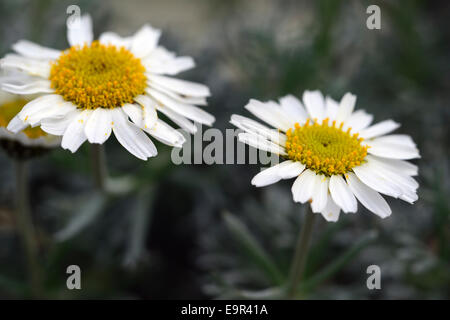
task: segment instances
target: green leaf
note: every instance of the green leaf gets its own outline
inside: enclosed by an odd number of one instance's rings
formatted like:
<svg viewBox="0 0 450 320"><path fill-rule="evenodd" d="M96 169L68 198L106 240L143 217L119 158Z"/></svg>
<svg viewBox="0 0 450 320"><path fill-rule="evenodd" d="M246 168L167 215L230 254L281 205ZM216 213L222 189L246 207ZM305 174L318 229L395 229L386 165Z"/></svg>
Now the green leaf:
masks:
<svg viewBox="0 0 450 320"><path fill-rule="evenodd" d="M262 270L274 284L281 284L283 281L283 277L277 266L251 233L249 229L235 216L230 213L224 212L223 217L226 225L231 232L241 249L245 252L252 262Z"/></svg>

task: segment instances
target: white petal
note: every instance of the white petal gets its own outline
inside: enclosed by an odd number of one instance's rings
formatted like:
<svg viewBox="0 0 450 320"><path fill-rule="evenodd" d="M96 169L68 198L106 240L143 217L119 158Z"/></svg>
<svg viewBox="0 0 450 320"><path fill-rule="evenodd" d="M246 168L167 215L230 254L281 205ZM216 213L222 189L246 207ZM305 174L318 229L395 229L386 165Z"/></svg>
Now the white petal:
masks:
<svg viewBox="0 0 450 320"><path fill-rule="evenodd" d="M34 76L38 76L47 79L49 78L51 68L49 60L39 60L28 58L13 54L7 54L4 58L0 60L0 68L9 68L18 69L30 75Z"/></svg>
<svg viewBox="0 0 450 320"><path fill-rule="evenodd" d="M7 130L15 134L25 129L30 124L28 124L24 122L16 115L16 116L12 118L10 122L8 123Z"/></svg>
<svg viewBox="0 0 450 320"><path fill-rule="evenodd" d="M341 207L343 211L347 213L352 211L353 213L357 211L357 202L355 197L347 184L343 178L339 175L333 175L330 179L329 188L331 196L335 203Z"/></svg>
<svg viewBox="0 0 450 320"><path fill-rule="evenodd" d="M66 129L64 133L63 138L61 144L62 148L70 150L72 153L78 150L78 149L87 139L85 134L84 129L86 122L89 118L92 113L92 110L85 110L78 113L70 123Z"/></svg>
<svg viewBox="0 0 450 320"><path fill-rule="evenodd" d="M113 123L113 131L118 141L131 153L140 159L145 160L149 157L157 156L157 150L153 143L145 133L127 119L127 116L121 108L113 108L111 112Z"/></svg>
<svg viewBox="0 0 450 320"><path fill-rule="evenodd" d="M328 195L329 178L325 176L320 174L318 176L317 173L315 177L316 181L315 184L315 188L312 199L311 207L313 212L318 213L322 211L325 207L327 203Z"/></svg>
<svg viewBox="0 0 450 320"><path fill-rule="evenodd" d="M51 93L55 91L51 88L51 84L49 80L38 80L33 82L22 85L16 85L8 83L3 83L2 85L2 89L8 92L16 94L20 94L25 95L25 94L46 93Z"/></svg>
<svg viewBox="0 0 450 320"><path fill-rule="evenodd" d="M164 106L158 105L156 109L165 115L172 121L183 129L192 134L194 134L197 132L197 128L194 123L189 120L185 117L168 108Z"/></svg>
<svg viewBox="0 0 450 320"><path fill-rule="evenodd" d="M339 125L341 122L345 122L352 113L353 112L356 101L356 96L350 93L346 93L341 100L339 107L338 113L336 117L336 121Z"/></svg>
<svg viewBox="0 0 450 320"><path fill-rule="evenodd" d="M282 162L282 163L279 169L279 174L282 179L290 179L298 176L302 173L305 168L305 165L297 161L294 161L289 160Z"/></svg>
<svg viewBox="0 0 450 320"><path fill-rule="evenodd" d="M365 139L367 139L377 137L386 134L395 130L399 127L400 127L400 124L395 122L392 120L385 120L369 127L361 131L360 132L359 136Z"/></svg>
<svg viewBox="0 0 450 320"><path fill-rule="evenodd" d="M33 126L37 125L42 119L49 118L55 118L62 117L76 108L72 103L63 100L61 96L54 94L39 97L31 101L25 105L19 113L18 116L21 120Z"/></svg>
<svg viewBox="0 0 450 320"><path fill-rule="evenodd" d="M44 131L52 135L60 136L64 135L64 134L66 130L69 125L81 111L80 112L77 108L67 114L62 118L47 118L42 120L41 123L40 128Z"/></svg>
<svg viewBox="0 0 450 320"><path fill-rule="evenodd" d="M383 158L372 155L369 156L379 161L382 161L383 165L387 167L392 171L400 173L400 174L414 176L418 175L418 169L417 165L415 165L409 162L402 160Z"/></svg>
<svg viewBox="0 0 450 320"><path fill-rule="evenodd" d="M241 133L238 135L239 141L240 141L260 150L271 152L280 155L286 155L284 148L267 140L262 136L249 133Z"/></svg>
<svg viewBox="0 0 450 320"><path fill-rule="evenodd" d="M273 103L265 103L252 99L251 99L245 108L257 117L267 123L273 127L281 130L286 132L289 128L294 127L295 121L292 119L287 118L277 104Z"/></svg>
<svg viewBox="0 0 450 320"><path fill-rule="evenodd" d="M319 122L324 119L325 111L325 104L323 96L321 92L319 91L308 91L308 90L303 93L303 101L308 113L312 119L317 119Z"/></svg>
<svg viewBox="0 0 450 320"><path fill-rule="evenodd" d="M85 129L85 133L89 142L92 143L102 144L108 139L111 134L112 128L112 123L111 110L102 108L96 108L92 113L86 123Z"/></svg>
<svg viewBox="0 0 450 320"><path fill-rule="evenodd" d="M127 114L133 123L140 128L143 128L144 124L143 119L143 107L139 105L133 104L124 104L122 107L123 111Z"/></svg>
<svg viewBox="0 0 450 320"><path fill-rule="evenodd" d="M338 221L340 211L340 207L335 203L329 194L327 196L327 203L325 207L322 211L321 213L324 218L328 221L330 222L334 222Z"/></svg>
<svg viewBox="0 0 450 320"><path fill-rule="evenodd" d="M106 32L101 34L99 38L99 42L106 45L114 45L118 47L124 47L128 49L131 46L132 38L128 37L122 37L117 34L113 32Z"/></svg>
<svg viewBox="0 0 450 320"><path fill-rule="evenodd" d="M329 118L332 122L333 121L335 120L338 113L339 108L339 104L333 99L331 97L327 96L325 102L325 118Z"/></svg>
<svg viewBox="0 0 450 320"><path fill-rule="evenodd" d="M351 131L352 133L358 132L363 129L369 126L373 119L373 116L367 113L363 110L357 110L348 117L344 124L343 129L345 132L348 128L352 128Z"/></svg>
<svg viewBox="0 0 450 320"><path fill-rule="evenodd" d="M170 60L162 61L157 57L151 55L142 60L143 65L145 66L149 73L154 74L160 74L175 75L181 72L191 69L195 67L195 63L193 59L188 56L175 57L168 59Z"/></svg>
<svg viewBox="0 0 450 320"><path fill-rule="evenodd" d="M158 118L156 110L157 103L152 99L149 97L145 95L140 95L134 98L134 100L140 104L143 108L143 128L148 129L146 128L150 129L155 125Z"/></svg>
<svg viewBox="0 0 450 320"><path fill-rule="evenodd" d="M193 105L186 104L178 102L166 95L153 89L147 89L147 92L157 101L161 104L171 109L177 113L187 118L191 119L200 123L205 124L210 126L214 123L215 119L212 115L201 109Z"/></svg>
<svg viewBox="0 0 450 320"><path fill-rule="evenodd" d="M402 159L409 159L420 158L419 152L412 140L408 139L403 136L403 138L392 138L389 136L385 136L387 137L382 137L371 140L365 141L366 144L370 146L368 153L381 157L385 158Z"/></svg>
<svg viewBox="0 0 450 320"><path fill-rule="evenodd" d="M182 147L185 141L185 137L179 132L161 120L157 119L156 124L150 129L143 129L148 133L155 138L165 144L176 147Z"/></svg>
<svg viewBox="0 0 450 320"><path fill-rule="evenodd" d="M167 89L183 95L195 97L206 97L210 96L210 92L208 87L202 84L197 83L164 76L158 75L147 74L147 77L150 83L154 82Z"/></svg>
<svg viewBox="0 0 450 320"><path fill-rule="evenodd" d="M286 145L286 136L282 133L276 130L271 129L249 118L238 115L232 115L230 123L231 123L240 129L244 130L246 132L264 136L267 139L273 142L282 146Z"/></svg>
<svg viewBox="0 0 450 320"><path fill-rule="evenodd" d="M299 100L295 96L291 95L287 95L279 99L281 107L282 111L283 110L294 119L295 122L304 123L308 117L308 115L305 109Z"/></svg>
<svg viewBox="0 0 450 320"><path fill-rule="evenodd" d="M26 40L21 40L13 44L12 49L21 55L25 57L37 59L46 59L53 60L58 59L61 54L61 51L49 48L44 47L30 41Z"/></svg>
<svg viewBox="0 0 450 320"><path fill-rule="evenodd" d="M257 187L261 187L269 185L277 182L281 180L281 178L278 173L279 168L280 164L273 166L264 170L259 173L252 179L251 184Z"/></svg>
<svg viewBox="0 0 450 320"><path fill-rule="evenodd" d="M294 201L304 203L313 199L314 191L315 191L316 175L314 172L307 168L295 181L291 189L293 196Z"/></svg>
<svg viewBox="0 0 450 320"><path fill-rule="evenodd" d="M393 197L398 198L402 193L401 189L396 186L379 174L378 170L369 161L359 166L354 167L353 170L357 177L365 184L371 188L379 192Z"/></svg>
<svg viewBox="0 0 450 320"><path fill-rule="evenodd" d="M380 194L369 187L363 183L358 179L354 173L348 173L347 178L348 184L350 188L359 201L369 210L373 212L382 218L388 217L392 212L389 206L385 200Z"/></svg>
<svg viewBox="0 0 450 320"><path fill-rule="evenodd" d="M157 29L151 27L150 25L146 24L141 29L137 31L133 37L130 50L137 58L142 58L148 55L151 51L155 49L159 40L161 33L161 31Z"/></svg>
<svg viewBox="0 0 450 320"><path fill-rule="evenodd" d="M67 31L67 35L68 43L72 46L78 45L82 46L85 44L90 44L93 40L93 30L91 17L88 15L84 15L79 19L75 19L73 23L68 26Z"/></svg>
<svg viewBox="0 0 450 320"><path fill-rule="evenodd" d="M205 97L197 97L183 96L177 93L163 87L155 83L152 83L150 87L158 91L167 95L177 101L183 103L187 104L202 105L207 105L207 102Z"/></svg>

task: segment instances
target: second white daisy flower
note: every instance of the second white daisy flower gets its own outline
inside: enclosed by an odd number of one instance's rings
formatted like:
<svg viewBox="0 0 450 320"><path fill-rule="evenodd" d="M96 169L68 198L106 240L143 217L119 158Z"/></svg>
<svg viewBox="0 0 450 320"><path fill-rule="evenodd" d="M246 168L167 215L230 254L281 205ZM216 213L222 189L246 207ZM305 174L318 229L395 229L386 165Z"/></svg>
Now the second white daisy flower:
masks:
<svg viewBox="0 0 450 320"><path fill-rule="evenodd" d="M306 91L303 95L303 105L296 97L289 95L281 98L279 103L271 101L263 103L253 99L244 107L277 131L248 118L237 115L232 116L231 123L246 132L239 134L239 140L259 149L279 154L286 160L261 172L253 178L252 184L259 187L269 185L284 179L296 178L292 188L293 201L304 203L310 201L312 212L321 213L327 221L337 221L341 210L348 212L357 212L357 199L369 210L383 218L391 215L391 209L380 193L412 203L417 200L418 183L412 178L418 171L416 166L403 160L420 158L418 150L410 136L399 134L386 135L398 128L399 124L390 119L371 126L373 117L362 110L354 111L356 97L348 92L339 103L317 91Z"/></svg>

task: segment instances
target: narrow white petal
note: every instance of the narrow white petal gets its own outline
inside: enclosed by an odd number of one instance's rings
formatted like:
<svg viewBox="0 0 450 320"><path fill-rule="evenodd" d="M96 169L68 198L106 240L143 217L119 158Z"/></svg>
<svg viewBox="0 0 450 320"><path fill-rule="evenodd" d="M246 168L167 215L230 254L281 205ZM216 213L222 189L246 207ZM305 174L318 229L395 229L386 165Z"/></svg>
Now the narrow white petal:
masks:
<svg viewBox="0 0 450 320"><path fill-rule="evenodd" d="M201 105L206 106L207 102L205 97L193 97L181 95L177 93L163 87L155 83L152 83L150 87L158 91L167 95L173 99L179 102L187 104Z"/></svg>
<svg viewBox="0 0 450 320"><path fill-rule="evenodd" d="M294 119L295 122L304 123L308 117L308 115L305 109L299 99L292 95L288 95L279 99L281 108L283 110Z"/></svg>
<svg viewBox="0 0 450 320"><path fill-rule="evenodd" d="M185 117L168 108L164 106L158 105L157 110L165 115L172 121L183 129L192 134L194 134L197 132L197 128L193 122L189 120Z"/></svg>
<svg viewBox="0 0 450 320"><path fill-rule="evenodd" d="M336 121L339 125L341 122L345 122L352 113L353 112L356 101L356 96L350 93L346 93L341 100L336 118Z"/></svg>
<svg viewBox="0 0 450 320"><path fill-rule="evenodd" d="M231 118L230 123L243 130L246 132L264 136L267 139L273 142L282 146L286 145L286 135L276 130L267 127L249 118L238 115L232 115Z"/></svg>
<svg viewBox="0 0 450 320"><path fill-rule="evenodd" d="M164 76L158 75L147 74L147 77L150 83L154 82L158 84L163 87L175 92L183 95L195 97L206 97L210 96L210 91L208 87L202 84L197 83Z"/></svg>
<svg viewBox="0 0 450 320"><path fill-rule="evenodd" d="M365 184L371 188L379 192L393 197L398 198L402 193L401 189L381 175L379 173L376 168L371 162L367 162L359 166L354 167L353 170L357 177Z"/></svg>
<svg viewBox="0 0 450 320"><path fill-rule="evenodd" d="M350 188L356 197L363 205L365 207L382 218L388 217L392 212L389 206L385 200L380 194L369 187L363 183L358 179L354 173L347 173L347 180Z"/></svg>
<svg viewBox="0 0 450 320"><path fill-rule="evenodd" d="M245 107L250 112L257 117L273 127L281 130L285 132L290 128L294 126L295 122L294 119L290 119L287 117L285 115L276 103L272 103L268 102L264 103L257 100L251 99Z"/></svg>
<svg viewBox="0 0 450 320"><path fill-rule="evenodd" d="M177 113L185 117L198 122L204 124L211 126L215 120L214 116L199 108L193 105L186 104L178 102L166 95L153 89L147 89L147 93L153 98L161 104L171 109Z"/></svg>
<svg viewBox="0 0 450 320"><path fill-rule="evenodd" d="M120 144L126 148L130 153L134 155L138 158L143 160L147 160L147 158L152 157L157 155L157 150L153 143L150 139L144 132L131 122L127 118L127 116L121 108L113 108L111 112L113 123L113 131L116 137Z"/></svg>
<svg viewBox="0 0 450 320"><path fill-rule="evenodd" d="M195 66L195 62L191 57L187 56L175 57L169 59L171 60L161 61L160 59L152 57L152 54L145 59L142 60L143 65L145 66L149 73L153 74L168 75L175 75L181 72L191 69Z"/></svg>
<svg viewBox="0 0 450 320"><path fill-rule="evenodd" d="M12 93L17 94L21 94L26 95L24 94L46 93L51 93L55 91L51 88L51 84L49 80L38 80L33 82L22 85L18 85L7 83L3 83L1 88L6 91Z"/></svg>
<svg viewBox="0 0 450 320"><path fill-rule="evenodd" d="M76 19L67 29L67 38L70 46L89 44L93 41L93 30L91 17L88 15L83 15L80 19Z"/></svg>
<svg viewBox="0 0 450 320"><path fill-rule="evenodd" d="M0 60L0 68L8 68L17 69L27 73L28 74L34 76L38 76L47 79L49 78L51 68L49 60L40 60L29 58L24 57L14 54L8 54Z"/></svg>
<svg viewBox="0 0 450 320"><path fill-rule="evenodd" d="M277 182L281 180L281 178L278 172L280 164L279 164L266 169L265 169L259 173L252 179L251 184L257 187L261 187L269 185Z"/></svg>
<svg viewBox="0 0 450 320"><path fill-rule="evenodd" d="M340 208L333 200L329 194L327 196L327 203L325 207L321 212L322 216L328 221L330 222L334 222L338 221L339 218Z"/></svg>
<svg viewBox="0 0 450 320"><path fill-rule="evenodd" d="M13 44L12 49L21 55L25 57L36 59L43 59L54 60L59 58L61 51L41 46L37 44L27 40L21 40Z"/></svg>
<svg viewBox="0 0 450 320"><path fill-rule="evenodd" d="M368 153L384 158L401 159L407 160L408 159L420 158L419 152L412 140L408 140L405 138L391 138L388 136L382 137L371 140L365 141L366 144L370 146Z"/></svg>
<svg viewBox="0 0 450 320"><path fill-rule="evenodd" d="M151 129L143 129L148 133L155 138L165 144L176 147L182 147L185 141L185 137L181 133L164 122L158 119L156 123Z"/></svg>
<svg viewBox="0 0 450 320"><path fill-rule="evenodd" d="M320 174L316 174L315 177L316 180L315 184L315 188L312 199L311 207L313 212L318 213L322 211L325 207L327 203L328 196L329 178L325 176Z"/></svg>
<svg viewBox="0 0 450 320"><path fill-rule="evenodd" d="M308 90L303 93L303 101L310 118L319 120L320 121L324 119L325 111L325 105L324 98L321 92L319 91L308 91Z"/></svg>
<svg viewBox="0 0 450 320"><path fill-rule="evenodd" d="M133 37L130 49L133 54L138 58L142 58L146 56L151 53L151 51L155 49L159 40L161 33L160 29L156 29L147 24L137 31Z"/></svg>
<svg viewBox="0 0 450 320"><path fill-rule="evenodd" d="M8 123L7 130L15 134L25 129L30 124L28 124L24 122L16 115L16 116L12 118L10 122Z"/></svg>
<svg viewBox="0 0 450 320"><path fill-rule="evenodd" d="M372 155L369 156L379 161L382 161L383 165L387 167L392 171L400 173L406 175L414 176L418 175L418 166L411 163L407 161L394 159L383 158Z"/></svg>
<svg viewBox="0 0 450 320"><path fill-rule="evenodd" d="M127 103L129 104L124 104L122 107L123 111L127 114L133 123L140 128L143 128L144 124L143 119L143 107L139 105L135 104L133 104Z"/></svg>
<svg viewBox="0 0 450 320"><path fill-rule="evenodd" d="M345 181L342 176L338 175L334 175L330 177L329 189L332 197L335 203L341 207L343 211L347 213L350 212L356 213L357 209L357 203L356 199L354 195Z"/></svg>
<svg viewBox="0 0 450 320"><path fill-rule="evenodd" d="M76 108L72 103L63 100L63 98L59 95L53 94L39 97L31 101L25 105L19 113L18 116L21 120L33 126L37 125L42 119L49 118L55 118L62 117L68 113Z"/></svg>
<svg viewBox="0 0 450 320"><path fill-rule="evenodd" d="M293 196L294 201L304 203L313 199L314 191L315 191L316 175L314 172L307 168L295 181L291 189Z"/></svg>
<svg viewBox="0 0 450 320"><path fill-rule="evenodd" d="M380 136L386 134L395 130L399 127L400 127L400 124L395 122L392 120L385 120L369 127L363 130L361 130L359 136L365 139L368 139Z"/></svg>
<svg viewBox="0 0 450 320"><path fill-rule="evenodd" d="M70 150L73 153L78 150L79 147L85 142L87 138L84 131L85 124L92 112L91 110L85 110L78 113L73 119L67 127L64 133L61 144L62 148Z"/></svg>
<svg viewBox="0 0 450 320"><path fill-rule="evenodd" d="M47 118L42 120L41 123L40 127L41 129L49 134L59 136L65 135L64 134L66 130L69 125L81 111L80 112L77 108L67 114L62 118Z"/></svg>
<svg viewBox="0 0 450 320"><path fill-rule="evenodd" d="M112 128L112 123L111 110L102 108L96 108L92 113L86 123L85 129L85 133L89 142L92 143L102 144L108 139L111 134Z"/></svg>
<svg viewBox="0 0 450 320"><path fill-rule="evenodd" d="M284 148L267 140L262 136L249 133L241 133L238 135L239 141L240 141L260 150L271 152L280 155L286 155Z"/></svg>
<svg viewBox="0 0 450 320"><path fill-rule="evenodd" d="M351 132L354 133L358 132L363 129L367 128L373 120L373 116L367 113L363 110L357 110L348 117L344 124L343 129L345 132L348 128L352 128Z"/></svg>
<svg viewBox="0 0 450 320"><path fill-rule="evenodd" d="M294 161L288 160L283 162L281 167L279 169L279 174L282 179L290 179L298 176L304 171L305 167L305 165L297 161Z"/></svg>
<svg viewBox="0 0 450 320"><path fill-rule="evenodd" d="M149 97L145 95L140 95L134 98L134 100L140 104L143 108L143 128L148 129L146 128L150 129L155 125L158 118L156 110L157 103L152 99Z"/></svg>

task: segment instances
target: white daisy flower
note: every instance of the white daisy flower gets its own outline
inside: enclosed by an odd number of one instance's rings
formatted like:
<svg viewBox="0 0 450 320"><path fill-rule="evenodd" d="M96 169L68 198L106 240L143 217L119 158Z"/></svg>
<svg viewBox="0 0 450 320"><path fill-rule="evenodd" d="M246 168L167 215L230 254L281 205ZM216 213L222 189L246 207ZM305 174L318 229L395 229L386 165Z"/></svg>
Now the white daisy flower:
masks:
<svg viewBox="0 0 450 320"><path fill-rule="evenodd" d="M210 90L205 85L167 77L195 67L191 57L178 57L157 44L162 32L146 24L132 36L123 38L114 33L108 32L102 34L98 41L93 41L93 35L91 18L86 15L80 18L79 23L68 29L67 35L70 48L63 51L47 48L23 39L12 46L16 54L8 54L0 61L2 68L17 69L35 77L24 85L4 84L3 89L16 94L39 94L39 97L26 104L8 128L17 133L21 128L12 124L22 122L33 127L40 126L45 132L62 137L61 147L74 152L87 140L91 143L103 144L113 132L120 143L131 153L137 157L144 160L157 154L156 147L145 133L168 145L180 147L185 141L183 135L158 117L159 111L177 125L191 133L196 133L196 128L193 121L208 125L215 121L214 117L195 105L206 105L206 97L210 96Z"/></svg>
<svg viewBox="0 0 450 320"><path fill-rule="evenodd" d="M309 201L313 212L322 214L327 221L337 221L341 209L346 213L357 211L357 198L364 207L383 218L388 217L391 213L391 209L380 193L412 203L418 199L417 193L418 183L412 177L418 174L418 167L404 160L420 157L419 152L410 136L401 134L388 134L401 126L392 120L387 120L370 126L373 116L362 110L353 111L357 97L348 92L339 103L317 91L305 91L303 95L303 104L291 94L281 98L278 103L272 101L266 102L252 100L244 107L253 114L277 130L268 127L246 117L235 115L231 116L231 123L246 132L239 134L239 140L259 149L278 154L286 160L257 174L251 183L258 187L269 185L284 179L296 178L292 188L293 201L304 203Z"/></svg>
<svg viewBox="0 0 450 320"><path fill-rule="evenodd" d="M0 90L0 144L8 153L18 155L30 155L38 153L43 150L58 146L61 142L60 137L50 135L38 128L26 128L22 121L16 121L17 119L11 122L24 106L29 102L32 97L13 94ZM0 77L0 85L6 81L11 82L17 82L25 78L16 74L10 74L10 75ZM22 131L15 134L8 130L7 129L8 123L12 127L16 128Z"/></svg>

